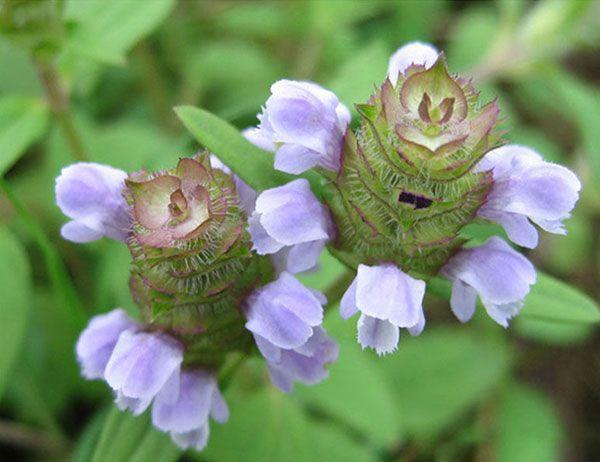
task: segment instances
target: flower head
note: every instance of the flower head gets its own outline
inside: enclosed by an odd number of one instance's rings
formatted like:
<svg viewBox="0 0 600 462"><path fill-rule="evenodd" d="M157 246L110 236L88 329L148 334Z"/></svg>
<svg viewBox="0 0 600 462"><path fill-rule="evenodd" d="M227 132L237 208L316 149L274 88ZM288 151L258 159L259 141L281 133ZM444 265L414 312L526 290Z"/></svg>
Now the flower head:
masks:
<svg viewBox="0 0 600 462"><path fill-rule="evenodd" d="M73 220L62 226L61 233L64 238L74 242L82 243L97 240L104 236L121 241L126 241L131 226L131 222L127 205L123 196L124 182L127 176L125 172L108 166L94 163L76 163L63 169L60 175L56 180L55 190L57 203L63 213Z"/></svg>
<svg viewBox="0 0 600 462"><path fill-rule="evenodd" d="M508 327L508 320L517 315L524 303L525 296L529 293L530 287L536 280L535 268L525 257L510 247L505 241L497 237L492 237L485 243L478 247L462 250L451 259L441 271L453 284L451 302L452 311L461 322L466 322L471 318L475 310L477 296L479 296L488 314L498 323L504 327Z"/></svg>
<svg viewBox="0 0 600 462"><path fill-rule="evenodd" d="M276 152L275 168L285 172L299 174L317 165L333 172L339 169L343 135L350 120L350 113L333 93L313 83L285 80L280 80L271 86L271 96L267 101L262 113L258 116L260 123L256 129L247 130L245 134L248 139L259 147Z"/></svg>
<svg viewBox="0 0 600 462"><path fill-rule="evenodd" d="M544 161L541 156L531 149L516 145L508 145L493 150L486 154L476 168L480 171L493 171L493 186L486 202L478 211L478 216L497 222L503 226L509 237L515 244L534 249L538 243L538 233L531 221L550 233L567 234L561 221L568 218L578 199L581 183L572 171L562 166Z"/></svg>
<svg viewBox="0 0 600 462"><path fill-rule="evenodd" d="M343 296L340 306L340 312L343 318L348 319L360 310L361 314L358 324L358 339L363 348L369 347L375 349L378 354L384 354L395 350L399 340L399 328L407 328L412 335L419 335L424 328L425 320L422 304L425 293L425 282L411 277L393 264L385 264L374 266L369 266L361 264L358 268L356 277Z"/></svg>
<svg viewBox="0 0 600 462"><path fill-rule="evenodd" d="M319 256L328 240L333 236L333 229L327 208L319 202L310 189L309 183L304 179L297 179L283 186L263 191L257 199L255 211L249 220L249 231L252 237L255 250L260 254L274 254L274 263L278 270L286 270L293 273L309 270L315 266Z"/></svg>

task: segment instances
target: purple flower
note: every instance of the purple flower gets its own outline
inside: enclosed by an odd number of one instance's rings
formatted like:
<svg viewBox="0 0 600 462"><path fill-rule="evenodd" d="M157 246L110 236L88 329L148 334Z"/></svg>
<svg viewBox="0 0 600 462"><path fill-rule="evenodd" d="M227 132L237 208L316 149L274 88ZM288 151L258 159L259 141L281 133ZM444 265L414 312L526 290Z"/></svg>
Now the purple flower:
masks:
<svg viewBox="0 0 600 462"><path fill-rule="evenodd" d="M436 48L428 44L420 42L411 42L398 49L390 58L388 66L388 76L393 85L396 85L399 75L404 73L408 67L414 64L424 66L427 68L431 67L437 60L439 54Z"/></svg>
<svg viewBox="0 0 600 462"><path fill-rule="evenodd" d="M567 234L561 222L570 216L570 213L578 199L581 184L576 175L565 167L544 161L540 155L528 148L516 145L508 145L490 151L477 166L478 171L492 171L494 183L486 203L478 210L478 216L494 221L502 225L511 241L524 247L535 248L538 243L538 233L532 222L549 232L557 234Z"/></svg>
<svg viewBox="0 0 600 462"><path fill-rule="evenodd" d="M248 229L252 237L254 248L260 255L271 254L276 254L273 261L279 271L285 270L295 273L312 269L315 265L326 243L333 235L333 226L327 208L319 202L310 189L309 183L304 179L297 179L283 186L267 190L261 193L257 199L255 211L249 220L249 225Z"/></svg>
<svg viewBox="0 0 600 462"><path fill-rule="evenodd" d="M235 174L232 174L231 170L214 155L210 154L210 162L212 167L221 170L227 174L232 175L235 183L240 200L240 205L249 217L254 210L257 196L257 192Z"/></svg>
<svg viewBox="0 0 600 462"><path fill-rule="evenodd" d="M122 193L127 174L120 170L104 165L92 163L76 163L63 169L60 175L56 180L56 197L57 203L63 213L73 220L62 226L61 233L64 238L79 243L89 242L105 236L122 241L126 241L131 222L128 207Z"/></svg>
<svg viewBox="0 0 600 462"><path fill-rule="evenodd" d="M302 346L292 349L282 349L260 335L254 334L255 341L261 353L267 362L267 366L272 383L286 393L293 391L294 382L299 382L308 385L313 385L319 383L328 377L329 373L325 366L336 361L339 353L339 348L336 342L328 336L325 330L320 327L315 327L311 336Z"/></svg>
<svg viewBox="0 0 600 462"><path fill-rule="evenodd" d="M394 264L388 263L375 266L359 265L356 277L345 293L341 301L340 310L341 316L346 320L360 310L361 314L358 323L358 340L363 348L369 347L374 349L380 355L392 352L396 349L399 339L399 328L407 328L412 335L419 335L425 327L425 319L422 306L422 302L425 294L425 282L413 278L401 270Z"/></svg>
<svg viewBox="0 0 600 462"><path fill-rule="evenodd" d="M115 309L108 313L96 316L92 318L85 330L81 333L76 346L76 351L77 357L82 369L82 375L88 379L94 379L103 378L106 366L120 335L127 330L138 330L138 324L126 314L124 310L120 309Z"/></svg>
<svg viewBox="0 0 600 462"><path fill-rule="evenodd" d="M481 246L474 248L461 250L443 267L441 272L453 283L451 302L452 311L461 322L467 322L474 313L476 306L476 301L478 294L490 317L503 327L508 327L508 320L517 315L524 303L525 296L529 293L530 287L536 280L536 271L532 264L522 255L513 249L499 237L493 237Z"/></svg>
<svg viewBox="0 0 600 462"><path fill-rule="evenodd" d="M343 136L351 118L350 113L333 93L311 82L280 80L271 86L271 94L262 113L257 116L261 124L256 128L245 131L244 134L251 142L264 149L276 152L274 168L288 173L299 174L317 165L331 171L339 170Z"/></svg>
<svg viewBox="0 0 600 462"><path fill-rule="evenodd" d="M328 376L325 365L337 360L338 349L334 341L329 338L320 326L323 320L323 305L326 301L322 294L305 287L288 273L284 272L277 279L252 293L246 303L246 328L252 332L259 349L266 359L271 378L274 384L286 392L291 391L295 380L307 384L316 384Z"/></svg>
<svg viewBox="0 0 600 462"><path fill-rule="evenodd" d="M228 420L229 412L227 405L218 388L217 382L212 373L201 370L184 370L177 379L170 379L157 395L153 403L152 416L153 424L161 430L170 433L174 442L183 449L192 447L199 451L205 447L208 439L209 431L209 416L220 423L224 423Z"/></svg>
<svg viewBox="0 0 600 462"><path fill-rule="evenodd" d="M165 384L170 380L178 380L181 365L183 358L183 348L176 340L162 333L131 332L126 330L119 337L105 370L105 379L115 392L117 405L122 409L129 409L136 415L142 413ZM170 386L176 386L172 381Z"/></svg>

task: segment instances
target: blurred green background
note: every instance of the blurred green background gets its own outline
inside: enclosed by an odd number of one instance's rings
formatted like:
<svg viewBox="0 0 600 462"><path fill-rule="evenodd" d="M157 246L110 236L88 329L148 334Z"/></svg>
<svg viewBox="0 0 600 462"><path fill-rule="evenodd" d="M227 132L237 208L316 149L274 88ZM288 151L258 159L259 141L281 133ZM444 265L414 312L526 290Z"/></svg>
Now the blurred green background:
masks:
<svg viewBox="0 0 600 462"><path fill-rule="evenodd" d="M583 0L501 1L284 0L276 1L74 0L38 1L0 0L0 267L0 460L13 461L275 461L474 461L529 462L600 460L600 364L597 304L600 287L600 2ZM106 240L83 247L60 239L59 230L65 219L54 203L54 180L62 167L83 158L129 170L173 166L179 155L191 155L198 147L171 110L182 103L203 107L242 129L254 123L272 82L280 78L311 79L334 91L346 105L363 102L384 78L390 53L410 40L430 41L445 51L452 71L472 76L486 99L499 98L507 141L533 146L548 159L574 168L584 183L581 200L568 224L568 237L544 235L540 247L528 255L538 268L558 279L541 278L540 289L534 289L522 313L506 331L480 313L466 326L453 319L446 300L427 296L428 327L420 338L401 338L399 352L381 359L355 344L355 322L342 323L335 309L329 311L325 325L341 344L340 361L331 367L331 379L315 387L299 386L289 397L269 386L261 361L250 362L237 373L226 393L232 417L225 426L212 423L209 447L201 454L180 454L167 437L150 428L147 417L134 418L114 410L106 385L81 380L73 352L76 337L91 315L120 306L136 312L128 290L129 255L126 246ZM339 264L325 254L321 273L304 277L308 284L334 293L341 272ZM469 232L481 237L491 229L474 226Z"/></svg>

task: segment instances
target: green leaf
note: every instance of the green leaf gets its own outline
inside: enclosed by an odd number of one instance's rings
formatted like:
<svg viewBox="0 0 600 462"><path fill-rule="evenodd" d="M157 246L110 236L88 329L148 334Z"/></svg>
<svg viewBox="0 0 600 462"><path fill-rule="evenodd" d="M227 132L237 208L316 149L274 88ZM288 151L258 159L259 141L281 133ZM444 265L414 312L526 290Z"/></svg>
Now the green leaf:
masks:
<svg viewBox="0 0 600 462"><path fill-rule="evenodd" d="M326 324L329 332L339 342L340 352L338 360L328 367L330 374L328 379L317 385L309 387L299 386L297 393L303 401L317 408L322 412L365 436L373 443L381 447L390 447L400 439L402 431L401 423L405 417L397 412L398 405L394 391L388 382L383 369L370 359L370 353L362 351L356 340L356 322L341 320L336 308L328 317Z"/></svg>
<svg viewBox="0 0 600 462"><path fill-rule="evenodd" d="M274 170L273 165L273 154L256 147L242 136L238 130L227 122L205 110L189 106L181 106L174 109L178 116L186 127L199 142L207 149L214 154L242 179L256 190L260 191L282 185L294 179L294 177ZM318 174L309 171L305 176L310 182L314 193L318 194L320 190L321 180Z"/></svg>
<svg viewBox="0 0 600 462"><path fill-rule="evenodd" d="M0 38L0 69L2 69L2 77L0 80L0 94L13 94L37 96L43 96L43 90L36 73L36 70L31 60L27 54L26 50L16 46L4 38Z"/></svg>
<svg viewBox="0 0 600 462"><path fill-rule="evenodd" d="M518 316L514 321L514 328L519 335L525 337L532 339L544 344L555 345L569 345L585 341L594 330L594 326L589 324L566 323Z"/></svg>
<svg viewBox="0 0 600 462"><path fill-rule="evenodd" d="M150 460L158 462L174 462L179 458L180 452L170 441L169 435L160 432L152 426L149 412L137 417L127 412L123 412L112 406L106 417L96 446L91 459L92 462L138 462Z"/></svg>
<svg viewBox="0 0 600 462"><path fill-rule="evenodd" d="M549 462L561 460L560 445L563 434L563 430L551 402L540 392L527 386L514 383L506 389L498 406L497 425L497 438L496 445L498 462L521 462L540 461Z"/></svg>
<svg viewBox="0 0 600 462"><path fill-rule="evenodd" d="M31 271L26 254L19 241L5 228L0 228L0 294L2 294L2 306L0 310L0 337L2 341L2 348L0 348L0 398L6 385L6 381L10 376L10 371L18 355L24 337L28 314L31 307Z"/></svg>
<svg viewBox="0 0 600 462"><path fill-rule="evenodd" d="M140 0L88 0L84 1L76 0L70 0L67 4L65 14L67 20L75 23L73 30L65 46L65 54L70 55L77 55L89 58L108 64L124 64L126 53L139 41L151 32L169 15L175 4L175 0L154 0L150 1Z"/></svg>
<svg viewBox="0 0 600 462"><path fill-rule="evenodd" d="M316 421L312 421L310 425L312 437L310 443L316 456L313 460L317 460L335 462L339 461L348 462L375 462L379 460L373 452L368 450L355 441L337 427ZM291 462L292 459L286 457L286 460Z"/></svg>
<svg viewBox="0 0 600 462"><path fill-rule="evenodd" d="M578 323L596 323L600 321L600 310L596 302L586 295L561 281L538 271L538 279L525 301L525 305L519 316L535 318L551 321Z"/></svg>
<svg viewBox="0 0 600 462"><path fill-rule="evenodd" d="M227 401L231 410L230 418L226 425L211 424L211 435L207 448L203 454L207 459L222 462L272 462L279 461L302 462L311 462L315 460L312 450L310 426L306 417L293 399L272 387L268 387L252 393L231 392L227 394Z"/></svg>
<svg viewBox="0 0 600 462"><path fill-rule="evenodd" d="M406 432L418 438L432 438L488 395L504 378L509 371L510 356L506 344L484 332L433 327L427 328L420 337L412 338L403 332L398 351L379 360L378 365L387 375L398 404L396 414L401 418Z"/></svg>
<svg viewBox="0 0 600 462"><path fill-rule="evenodd" d="M230 419L224 426L211 421L209 442L207 448L195 460L225 462L237 462L241 460L245 462L312 462L316 460L358 462L373 462L377 459L372 452L373 448L353 439L345 432L343 427L336 426L333 422L321 419L315 420L302 408L292 395L286 395L270 385L261 384L260 388L244 389L249 384L241 385L242 381L236 380L226 394L226 400L230 408Z"/></svg>
<svg viewBox="0 0 600 462"><path fill-rule="evenodd" d="M39 139L44 132L46 126L48 113L46 106L37 99L15 96L6 96L0 99L0 175L3 175L34 142Z"/></svg>

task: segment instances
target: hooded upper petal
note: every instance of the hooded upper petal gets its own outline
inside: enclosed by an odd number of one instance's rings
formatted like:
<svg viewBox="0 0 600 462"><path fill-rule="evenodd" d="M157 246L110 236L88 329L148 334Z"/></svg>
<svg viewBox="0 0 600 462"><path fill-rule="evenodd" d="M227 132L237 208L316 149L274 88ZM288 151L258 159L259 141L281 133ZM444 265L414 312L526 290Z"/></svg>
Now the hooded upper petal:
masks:
<svg viewBox="0 0 600 462"><path fill-rule="evenodd" d="M561 234L565 233L561 220L568 218L578 199L581 184L575 174L565 167L544 161L540 155L528 148L516 145L508 145L489 151L476 168L480 171L492 171L494 182L487 201L479 211L478 215L501 224L505 229L510 239L517 244L533 249L538 243L537 232L529 220L549 232Z"/></svg>
<svg viewBox="0 0 600 462"><path fill-rule="evenodd" d="M248 298L246 314L247 319L246 328L279 347L288 349L302 346L313 334L313 328L321 324L323 317L323 308L319 299L312 291L305 287L290 274L285 272L280 275L278 279L258 289Z"/></svg>
<svg viewBox="0 0 600 462"><path fill-rule="evenodd" d="M399 73L404 73L407 68L413 64L422 65L428 68L434 64L438 58L439 53L438 50L429 44L420 42L411 42L398 49L390 58L388 66L388 76L393 85L396 85Z"/></svg>
<svg viewBox="0 0 600 462"><path fill-rule="evenodd" d="M251 234L255 250L260 254L273 254L281 252L274 262L279 271L286 270L294 273L311 269L316 265L319 256L326 243L333 235L333 225L327 208L319 202L310 189L309 183L304 179L298 179L280 187L270 189L262 192L257 199L254 214L250 217L248 230Z"/></svg>
<svg viewBox="0 0 600 462"><path fill-rule="evenodd" d="M350 113L333 93L312 82L281 80L271 86L271 95L267 101L262 113L258 116L260 123L256 129L248 129L243 132L248 140L262 148L276 152L275 168L290 173L298 174L314 166L319 166L335 172L339 169L343 135L350 120Z"/></svg>
<svg viewBox="0 0 600 462"><path fill-rule="evenodd" d="M452 309L460 320L464 322L472 316L475 303L473 291L477 292L489 314L498 322L504 326L508 326L508 320L514 316L522 306L525 296L529 293L530 287L536 280L535 268L524 256L517 252L501 239L497 237L492 237L482 246L462 250L449 260L441 271L453 282Z"/></svg>
<svg viewBox="0 0 600 462"><path fill-rule="evenodd" d="M64 238L78 242L87 242L105 236L122 241L126 241L131 222L127 205L123 196L124 181L127 176L126 172L107 166L94 163L76 163L63 169L60 175L56 180L56 197L57 203L63 213L73 220L63 227L62 233Z"/></svg>
<svg viewBox="0 0 600 462"><path fill-rule="evenodd" d="M88 325L81 334L77 342L76 349L77 358L81 366L83 376L89 379L93 379L102 378L107 364L120 335L126 330L136 330L139 325L124 312L121 308L115 309L108 313L96 316L90 320Z"/></svg>

